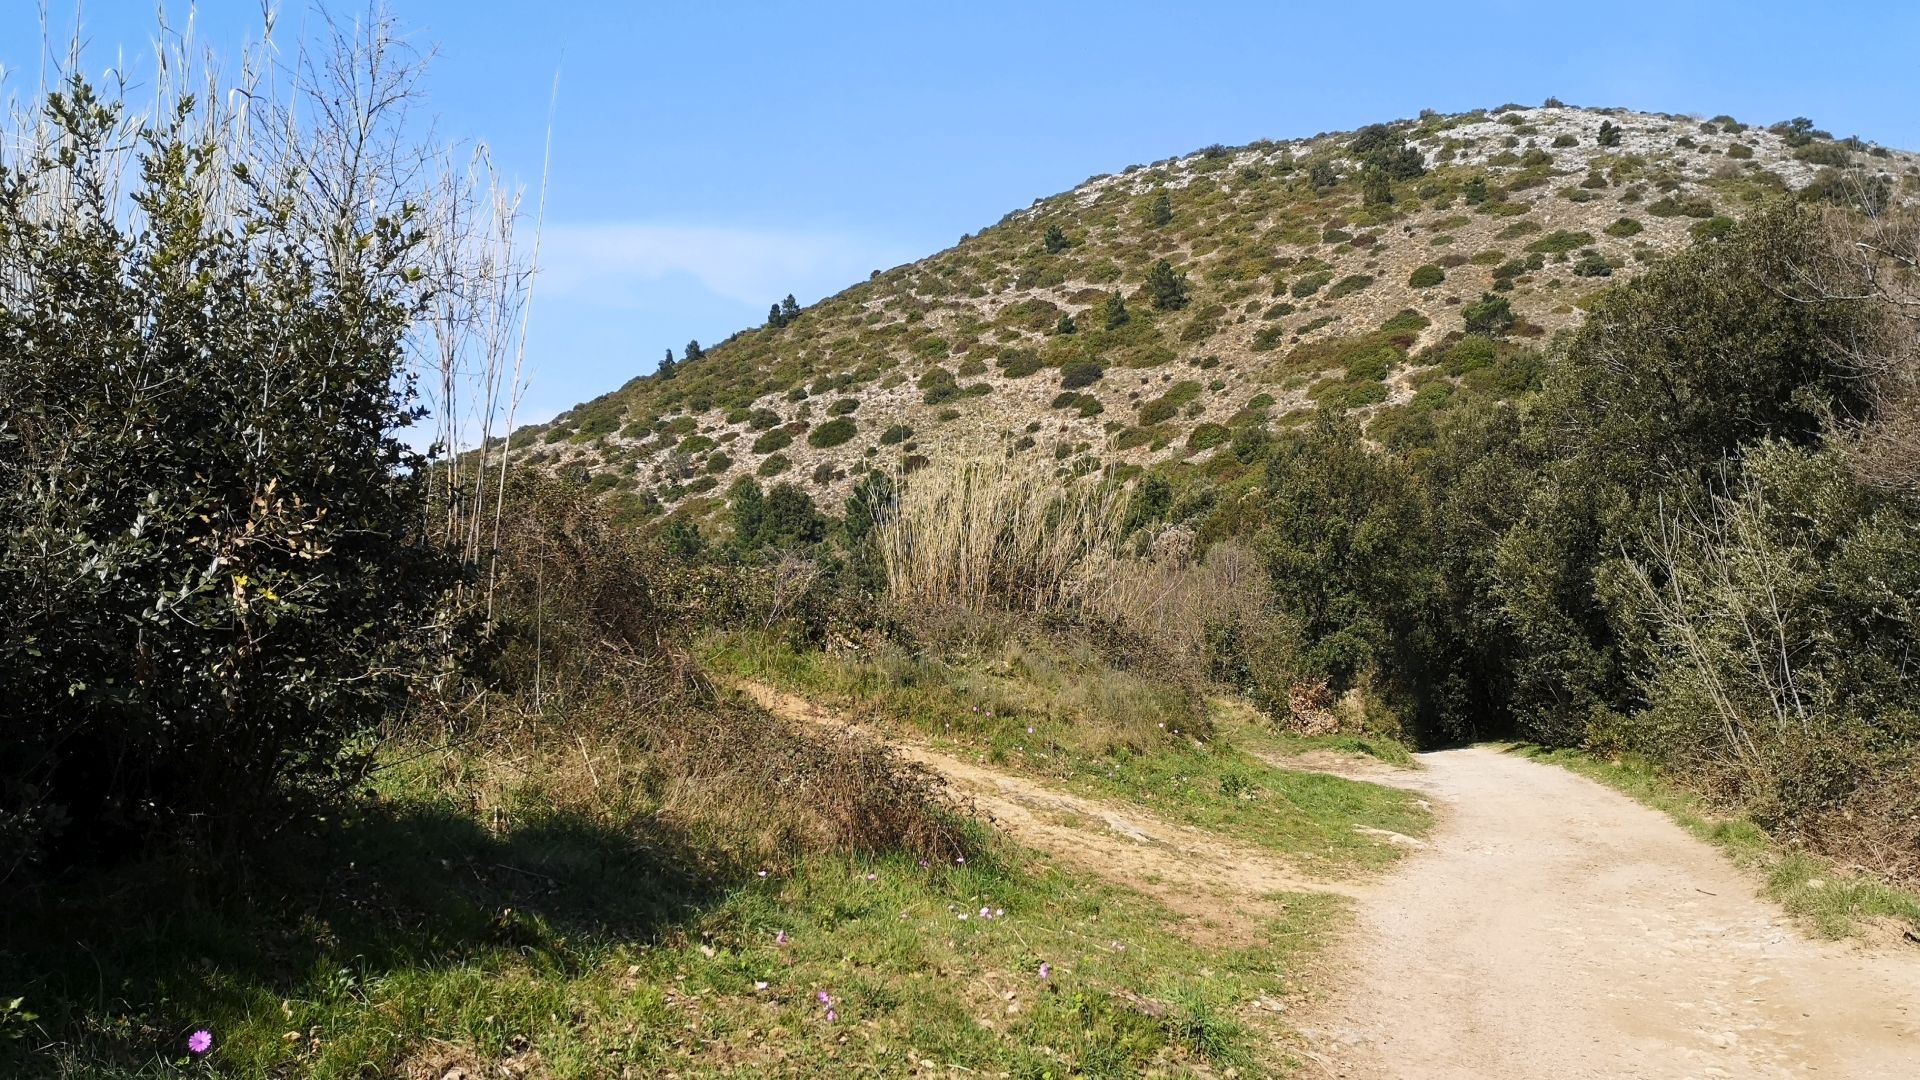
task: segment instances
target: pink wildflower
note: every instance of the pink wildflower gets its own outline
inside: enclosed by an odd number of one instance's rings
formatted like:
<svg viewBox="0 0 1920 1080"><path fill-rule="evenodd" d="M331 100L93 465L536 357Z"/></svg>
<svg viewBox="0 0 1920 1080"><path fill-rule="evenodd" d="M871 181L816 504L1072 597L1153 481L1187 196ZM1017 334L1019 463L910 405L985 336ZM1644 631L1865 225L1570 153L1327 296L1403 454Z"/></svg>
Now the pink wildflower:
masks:
<svg viewBox="0 0 1920 1080"><path fill-rule="evenodd" d="M213 1041L211 1033L205 1029L193 1031L186 1042L190 1052L196 1055L206 1054L210 1049Z"/></svg>
<svg viewBox="0 0 1920 1080"><path fill-rule="evenodd" d="M789 938L786 930L781 930L777 932L775 940L777 945L785 945L789 943Z"/></svg>
<svg viewBox="0 0 1920 1080"><path fill-rule="evenodd" d="M1050 979L1051 970L1050 963L1043 961L1039 966L1038 976L1042 981L1046 981Z"/></svg>

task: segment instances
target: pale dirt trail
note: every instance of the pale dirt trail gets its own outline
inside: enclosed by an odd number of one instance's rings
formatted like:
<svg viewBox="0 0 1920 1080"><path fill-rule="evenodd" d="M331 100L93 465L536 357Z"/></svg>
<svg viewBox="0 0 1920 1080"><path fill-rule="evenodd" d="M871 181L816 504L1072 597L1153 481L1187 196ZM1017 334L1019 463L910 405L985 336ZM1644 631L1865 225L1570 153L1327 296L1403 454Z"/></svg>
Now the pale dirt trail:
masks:
<svg viewBox="0 0 1920 1080"><path fill-rule="evenodd" d="M1357 923L1345 950L1348 972L1332 1000L1303 1022L1312 1054L1328 1074L1354 1078L1514 1080L1819 1077L1880 1080L1920 1079L1920 949L1872 950L1805 939L1778 908L1756 896L1754 881L1662 814L1575 774L1487 748L1421 755L1425 769L1407 778L1438 805L1440 820L1427 848L1412 855L1357 903Z"/></svg>
<svg viewBox="0 0 1920 1080"><path fill-rule="evenodd" d="M1269 758L1269 764L1416 789L1435 807L1435 833L1392 871L1367 883L1317 882L1262 850L958 759L927 747L886 739L904 756L940 774L1022 843L1149 895L1190 918L1184 932L1235 940L1261 934L1279 891L1324 891L1353 897L1356 915L1350 935L1328 960L1333 995L1298 1018L1310 1073L1360 1080L1772 1080L1785 1077L1920 1080L1920 947L1879 950L1809 940L1777 906L1756 896L1756 881L1659 812L1571 772L1486 748L1423 754L1418 772L1333 753ZM757 683L739 687L767 709L790 719L882 739L799 697Z"/></svg>
<svg viewBox="0 0 1920 1080"><path fill-rule="evenodd" d="M1123 807L1055 790L1038 781L1001 772L866 729L802 697L761 684L742 681L736 687L766 710L782 717L888 743L897 753L945 778L953 788L1016 840L1113 882L1151 896L1189 919L1182 928L1189 936L1235 941L1258 939L1276 912L1277 895L1289 892L1331 892L1351 897L1363 894L1364 885L1330 882L1304 875L1264 851L1206 831L1163 821L1135 807Z"/></svg>

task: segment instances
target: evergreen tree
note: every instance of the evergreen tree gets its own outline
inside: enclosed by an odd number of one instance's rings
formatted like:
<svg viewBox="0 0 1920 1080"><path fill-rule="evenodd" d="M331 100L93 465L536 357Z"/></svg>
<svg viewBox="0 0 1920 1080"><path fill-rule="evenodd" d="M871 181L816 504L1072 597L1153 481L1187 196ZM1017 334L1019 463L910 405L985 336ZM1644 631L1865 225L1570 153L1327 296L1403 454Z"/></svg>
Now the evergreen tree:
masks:
<svg viewBox="0 0 1920 1080"><path fill-rule="evenodd" d="M1162 258L1150 270L1146 279L1146 284L1153 306L1159 310L1178 310L1188 303L1185 275L1176 272L1168 260Z"/></svg>
<svg viewBox="0 0 1920 1080"><path fill-rule="evenodd" d="M1394 199L1389 178L1385 170L1379 167L1370 165L1363 171L1362 184L1363 205L1374 207L1391 205Z"/></svg>
<svg viewBox="0 0 1920 1080"><path fill-rule="evenodd" d="M1317 191L1323 191L1337 185L1339 178L1332 164L1326 161L1320 161L1313 164L1309 172L1309 181L1312 188Z"/></svg>
<svg viewBox="0 0 1920 1080"><path fill-rule="evenodd" d="M670 379L674 376L677 366L671 349L667 349L663 360L657 371L658 377L662 379Z"/></svg>
<svg viewBox="0 0 1920 1080"><path fill-rule="evenodd" d="M1046 230L1043 241L1045 250L1049 253L1057 253L1064 250L1070 246L1070 242L1063 229L1057 224L1051 224Z"/></svg>
<svg viewBox="0 0 1920 1080"><path fill-rule="evenodd" d="M1077 333L1077 324L1070 313L1063 313L1055 329L1056 335L1071 335Z"/></svg>
<svg viewBox="0 0 1920 1080"><path fill-rule="evenodd" d="M783 324L790 324L798 317L800 308L793 294L789 293L781 302L780 308Z"/></svg>
<svg viewBox="0 0 1920 1080"><path fill-rule="evenodd" d="M1620 145L1622 134L1622 129L1613 124L1610 120L1603 120L1598 131L1597 144L1603 147L1612 147Z"/></svg>
<svg viewBox="0 0 1920 1080"><path fill-rule="evenodd" d="M1469 180L1463 189L1463 198L1469 204L1478 204L1483 203L1489 198L1489 190L1484 177L1476 175Z"/></svg>
<svg viewBox="0 0 1920 1080"><path fill-rule="evenodd" d="M734 542L737 547L747 548L759 546L766 531L767 513L765 495L757 482L751 477L742 476L729 489L730 509L734 527Z"/></svg>
<svg viewBox="0 0 1920 1080"><path fill-rule="evenodd" d="M816 508L810 495L804 490L791 483L784 482L774 486L767 494L760 538L763 542L782 547L816 543L825 536L826 520Z"/></svg>
<svg viewBox="0 0 1920 1080"><path fill-rule="evenodd" d="M1167 194L1161 193L1154 198L1149 207L1149 218L1150 224L1156 227L1164 226L1172 221L1173 215L1170 198Z"/></svg>
<svg viewBox="0 0 1920 1080"><path fill-rule="evenodd" d="M696 524L681 516L674 516L667 521L662 538L663 546L670 556L685 561L691 561L699 557L705 550L705 542Z"/></svg>
<svg viewBox="0 0 1920 1080"><path fill-rule="evenodd" d="M785 325L784 318L779 304L777 302L771 305L766 325L770 328L779 328Z"/></svg>
<svg viewBox="0 0 1920 1080"><path fill-rule="evenodd" d="M691 363L700 360L704 354L697 340L690 340L685 350L683 363Z"/></svg>
<svg viewBox="0 0 1920 1080"><path fill-rule="evenodd" d="M1505 334L1516 324L1508 298L1490 292L1483 294L1481 300L1462 309L1462 313L1467 333L1494 336Z"/></svg>
<svg viewBox="0 0 1920 1080"><path fill-rule="evenodd" d="M876 527L893 513L897 502L897 495L892 477L885 472L875 471L868 474L857 483L844 506L843 531L850 545L860 545Z"/></svg>
<svg viewBox="0 0 1920 1080"><path fill-rule="evenodd" d="M1105 303L1104 312L1106 329L1113 330L1125 325L1130 319L1130 315L1125 305L1124 299L1120 293L1116 291L1110 294Z"/></svg>

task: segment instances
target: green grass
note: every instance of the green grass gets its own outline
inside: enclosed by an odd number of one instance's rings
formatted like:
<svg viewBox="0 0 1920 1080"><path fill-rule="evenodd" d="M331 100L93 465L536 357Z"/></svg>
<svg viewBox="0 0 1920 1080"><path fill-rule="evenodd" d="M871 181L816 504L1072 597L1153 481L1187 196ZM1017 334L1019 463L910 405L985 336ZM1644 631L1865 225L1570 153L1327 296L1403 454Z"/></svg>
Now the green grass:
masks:
<svg viewBox="0 0 1920 1080"><path fill-rule="evenodd" d="M1279 852L1308 872L1333 876L1392 863L1403 850L1356 825L1419 837L1430 828L1431 817L1408 792L1316 773L1274 768L1246 750L1268 737L1212 724L1205 705L1082 657L1023 642L990 656L949 661L899 656L848 659L794 650L766 636L736 633L708 637L700 648L704 662L718 674L760 679L908 730L938 745L1017 772L1049 779L1088 796L1133 803L1173 822L1204 828ZM1369 746L1383 757L1393 755L1383 740L1327 740L1327 746Z"/></svg>
<svg viewBox="0 0 1920 1080"><path fill-rule="evenodd" d="M20 995L37 1021L0 1020L0 1076L356 1078L521 1067L534 1076L911 1074L915 1059L992 1075L1117 1077L1285 1071L1284 1050L1260 998L1299 999L1304 959L1342 909L1325 896L1281 896L1266 939L1245 947L1200 945L1176 932L1179 918L1147 898L1031 861L1025 852L988 839L969 864L926 866L909 857L815 856L759 874L708 868L667 823L648 836L624 835L519 802L505 824L475 819L444 787L446 767L436 759L384 775L377 803L286 844L244 876L176 862L125 868L12 909L0 945L0 999ZM213 1030L216 1050L203 1062L186 1062L185 1036L201 1026Z"/></svg>
<svg viewBox="0 0 1920 1080"><path fill-rule="evenodd" d="M1763 877L1767 895L1822 936L1835 939L1867 933L1875 920L1894 920L1920 930L1920 896L1846 870L1816 856L1785 847L1749 818L1714 813L1699 797L1660 775L1651 762L1632 754L1606 759L1585 751L1522 745L1514 750L1532 759L1555 764L1612 787L1647 805L1663 811L1690 832L1724 851L1737 866Z"/></svg>

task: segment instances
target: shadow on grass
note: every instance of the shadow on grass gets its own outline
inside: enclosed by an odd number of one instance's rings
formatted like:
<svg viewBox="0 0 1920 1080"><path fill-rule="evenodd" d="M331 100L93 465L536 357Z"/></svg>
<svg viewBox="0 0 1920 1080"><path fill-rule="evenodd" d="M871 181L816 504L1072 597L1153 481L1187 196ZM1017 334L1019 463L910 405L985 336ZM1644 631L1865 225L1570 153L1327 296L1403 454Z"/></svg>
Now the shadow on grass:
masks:
<svg viewBox="0 0 1920 1080"><path fill-rule="evenodd" d="M572 972L593 964L605 945L656 941L717 900L726 882L683 835L612 830L575 817L552 813L497 833L450 808L407 804L365 807L227 866L164 858L39 884L30 894L0 899L0 1007L17 996L38 1019L27 1023L0 1012L0 1075L167 1075L194 1027L256 1012L263 1001L310 1000L402 970L458 968L507 954L545 970Z"/></svg>

